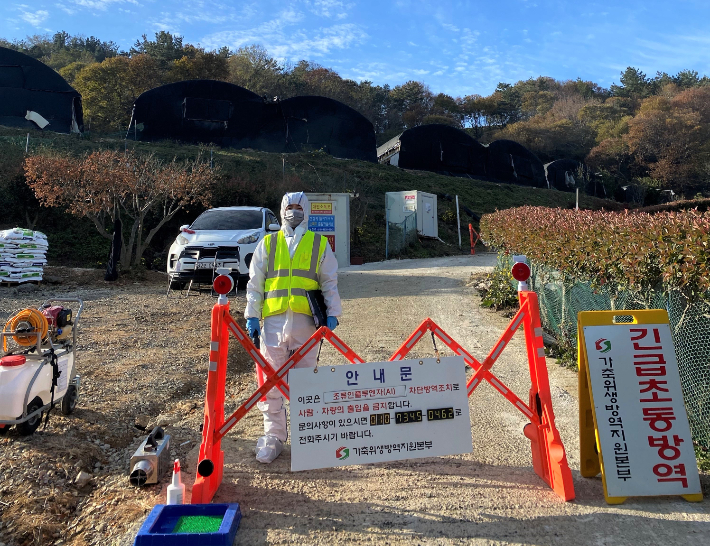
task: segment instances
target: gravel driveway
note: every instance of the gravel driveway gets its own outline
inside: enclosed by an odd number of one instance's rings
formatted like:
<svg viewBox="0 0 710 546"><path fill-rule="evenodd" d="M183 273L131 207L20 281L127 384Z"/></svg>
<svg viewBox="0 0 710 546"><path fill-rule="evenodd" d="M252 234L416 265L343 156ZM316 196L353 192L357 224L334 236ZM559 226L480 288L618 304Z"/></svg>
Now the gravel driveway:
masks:
<svg viewBox="0 0 710 546"><path fill-rule="evenodd" d="M554 408L574 478L577 500L565 504L532 472L529 442L523 437L523 416L486 383L477 389L470 402L474 452L464 455L290 473L290 446L272 465L261 465L254 460L253 447L262 430L260 413L252 411L224 438L225 475L214 502L239 502L244 515L235 544L459 544L702 545L710 543L710 502L689 503L677 498L632 500L615 507L605 505L600 479L584 479L579 476L576 374L548 361ZM173 438L173 455L183 459L187 486L194 480L203 399L211 297L164 298L161 276L152 276L138 284L106 285L91 271L70 273L56 290L25 294L0 291L0 313L38 303L48 293L79 294L88 300L81 341L82 400L74 416L53 415L47 430L24 439L12 433L1 442L3 456L0 460L0 541L9 544L129 544L149 507L164 500L164 485L135 490L127 484L128 458L143 437L133 424L139 414L164 424ZM482 360L509 322L503 316L478 307L479 297L465 284L471 274L492 270L494 254L448 258L394 261L341 269L339 284L345 313L337 334L367 361L385 360L427 316ZM521 331L498 359L493 371L525 400L530 385ZM256 387L250 363L235 346L230 356L227 411L235 407ZM321 364L344 363L343 358L325 344ZM80 468L93 474L91 482L81 488L72 482ZM433 348L424 339L412 356L433 356ZM236 317L244 306L242 298L231 302Z"/></svg>
<svg viewBox="0 0 710 546"><path fill-rule="evenodd" d="M577 500L564 504L532 471L529 442L521 433L526 421L496 390L484 383L470 400L474 452L464 455L293 473L289 472L289 449L269 467L253 461L252 445L260 432L260 416L252 414L232 432L225 444L225 479L214 501L239 501L245 514L238 536L237 544L369 544L576 544L581 545L706 544L710 543L710 502L690 503L677 499L631 500L615 508L604 503L601 479L582 479L578 471L577 374L548 362L556 418L573 471ZM396 261L349 268L341 272L339 283L344 302L344 318L337 332L366 361L386 360L424 318L430 317L482 361L509 322L505 317L479 307L476 293L464 284L472 273L491 270L496 256L483 254L472 257ZM518 333L492 370L525 400L530 386L522 331ZM418 344L416 356L434 356L431 344L425 339ZM331 363L343 361L331 350ZM197 456L192 454L191 469Z"/></svg>

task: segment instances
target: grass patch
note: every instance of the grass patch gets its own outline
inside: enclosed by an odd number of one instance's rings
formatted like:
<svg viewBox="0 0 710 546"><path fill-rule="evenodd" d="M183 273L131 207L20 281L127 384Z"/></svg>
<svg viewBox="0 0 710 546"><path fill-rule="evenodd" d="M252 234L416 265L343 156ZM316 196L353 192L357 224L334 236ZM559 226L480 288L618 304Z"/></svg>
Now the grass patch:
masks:
<svg viewBox="0 0 710 546"><path fill-rule="evenodd" d="M322 152L274 154L249 150L225 149L207 145L188 145L167 141L153 143L124 141L122 135L64 135L36 131L30 132L29 153L52 151L78 155L98 149L131 150L141 153L151 153L162 160L193 159L199 154L209 162L211 150L214 164L220 166L220 174L216 181L211 206L259 205L269 207L278 214L281 198L286 191L329 192L345 192L353 195L351 202L351 255L363 257L366 262L385 259L385 241L384 194L391 191L417 190L438 194L459 195L460 206L466 206L478 215L523 205L572 208L575 202L575 194L474 179L451 177L423 171L406 171L393 166L353 160L340 160ZM461 207L462 250L458 249L458 237L454 203L439 197L438 202L440 241L422 240L404 251L401 258L442 256L469 252L468 224L472 222L477 229L478 223L466 215ZM93 240L94 225L78 223L77 228L90 239L89 245L73 245L69 239L60 239L62 254L52 260L64 260L73 255L86 266L101 266L108 255L109 242L100 238ZM164 264L164 258L180 225L191 222L203 209L194 205L181 212L162 228L152 242L148 260L152 264ZM6 159L11 171L24 153L27 138L27 131L0 127L0 174ZM623 207L618 203L580 194L580 207L594 209ZM63 225L46 226L40 218L37 227L51 234L67 230ZM25 214L16 208L12 222L24 224ZM0 178L0 193L4 181Z"/></svg>
<svg viewBox="0 0 710 546"><path fill-rule="evenodd" d="M695 454L698 465L698 469L703 473L710 474L710 449L707 448L694 443Z"/></svg>
<svg viewBox="0 0 710 546"><path fill-rule="evenodd" d="M546 356L557 360L557 364L567 369L577 372L579 371L577 349L576 344L576 340L571 341L567 340L555 345L546 347Z"/></svg>

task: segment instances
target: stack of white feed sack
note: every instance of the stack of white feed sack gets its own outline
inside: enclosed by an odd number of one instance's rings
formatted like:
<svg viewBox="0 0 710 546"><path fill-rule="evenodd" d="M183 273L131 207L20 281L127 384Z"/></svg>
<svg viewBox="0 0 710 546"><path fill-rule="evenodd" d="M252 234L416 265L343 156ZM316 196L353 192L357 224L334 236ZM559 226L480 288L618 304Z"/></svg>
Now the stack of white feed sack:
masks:
<svg viewBox="0 0 710 546"><path fill-rule="evenodd" d="M0 231L0 281L15 282L39 281L43 279L43 270L47 262L46 255L48 248L48 243L46 235L38 231L19 228Z"/></svg>

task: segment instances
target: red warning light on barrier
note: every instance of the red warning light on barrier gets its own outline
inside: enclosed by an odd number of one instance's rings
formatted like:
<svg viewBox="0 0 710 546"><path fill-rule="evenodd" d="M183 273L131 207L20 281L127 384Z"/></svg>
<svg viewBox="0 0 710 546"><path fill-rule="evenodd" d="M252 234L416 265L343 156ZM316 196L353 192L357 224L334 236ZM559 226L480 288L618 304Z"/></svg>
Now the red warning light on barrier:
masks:
<svg viewBox="0 0 710 546"><path fill-rule="evenodd" d="M529 278L531 273L530 268L528 265L522 262L516 262L512 268L511 273L514 279L520 282L525 282Z"/></svg>
<svg viewBox="0 0 710 546"><path fill-rule="evenodd" d="M234 282L231 276L225 275L220 275L214 280L213 287L215 292L221 295L226 295L232 290L234 286Z"/></svg>

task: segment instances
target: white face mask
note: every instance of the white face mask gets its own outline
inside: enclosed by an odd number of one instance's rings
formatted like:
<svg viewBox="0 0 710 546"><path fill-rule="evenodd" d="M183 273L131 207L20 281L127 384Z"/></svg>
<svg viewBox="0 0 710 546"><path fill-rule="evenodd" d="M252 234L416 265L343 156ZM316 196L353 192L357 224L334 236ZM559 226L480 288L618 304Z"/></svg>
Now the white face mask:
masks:
<svg viewBox="0 0 710 546"><path fill-rule="evenodd" d="M284 216L284 220L288 225L294 229L303 221L304 217L304 212L300 210L293 209L289 210L286 210Z"/></svg>

